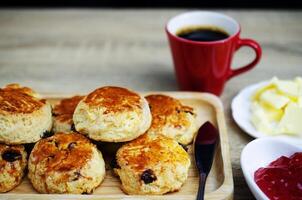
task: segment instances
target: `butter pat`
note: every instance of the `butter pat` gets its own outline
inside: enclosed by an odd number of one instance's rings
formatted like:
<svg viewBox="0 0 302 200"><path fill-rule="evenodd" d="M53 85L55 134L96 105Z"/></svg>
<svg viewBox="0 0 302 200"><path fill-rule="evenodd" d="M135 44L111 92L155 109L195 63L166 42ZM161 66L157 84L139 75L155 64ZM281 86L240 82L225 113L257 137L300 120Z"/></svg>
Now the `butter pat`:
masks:
<svg viewBox="0 0 302 200"><path fill-rule="evenodd" d="M302 97L299 97L297 101L298 106L301 107L302 107Z"/></svg>
<svg viewBox="0 0 302 200"><path fill-rule="evenodd" d="M252 116L250 120L254 126L257 130L267 134L281 134L300 135L302 138L302 78L300 77L295 78L293 81L287 80L279 80L278 78L274 77L267 85L260 88L253 94L251 99L252 103L251 108L250 106Z"/></svg>
<svg viewBox="0 0 302 200"><path fill-rule="evenodd" d="M253 114L251 117L251 121L256 128L260 131L269 134L274 134L274 130L269 120L266 115L266 114L262 108L263 107L260 107L258 103L254 103L252 106Z"/></svg>
<svg viewBox="0 0 302 200"><path fill-rule="evenodd" d="M292 103L290 103L286 108L283 116L281 120L279 125L280 131L285 133L288 134L298 134L302 135L302 107L300 107L296 104Z"/></svg>
<svg viewBox="0 0 302 200"><path fill-rule="evenodd" d="M297 77L296 79L295 77L295 82L298 86L299 90L298 88L299 92L298 91L300 97L301 95L302 97L302 78L301 77Z"/></svg>
<svg viewBox="0 0 302 200"><path fill-rule="evenodd" d="M273 82L276 87L276 88L279 92L283 94L291 97L295 97L299 96L299 87L297 83L293 81L288 81L275 79Z"/></svg>
<svg viewBox="0 0 302 200"><path fill-rule="evenodd" d="M271 89L264 91L260 96L260 101L265 103L271 106L276 109L280 109L286 105L290 100L290 99L285 96L279 95L276 90L277 89Z"/></svg>
<svg viewBox="0 0 302 200"><path fill-rule="evenodd" d="M284 114L283 109L276 109L271 106L268 105L264 103L260 103L259 107L262 109L265 114L265 116L270 122L275 121L280 121L283 115Z"/></svg>
<svg viewBox="0 0 302 200"><path fill-rule="evenodd" d="M269 84L257 90L252 97L252 101L258 101L262 93L267 90L272 89L275 87L272 83Z"/></svg>

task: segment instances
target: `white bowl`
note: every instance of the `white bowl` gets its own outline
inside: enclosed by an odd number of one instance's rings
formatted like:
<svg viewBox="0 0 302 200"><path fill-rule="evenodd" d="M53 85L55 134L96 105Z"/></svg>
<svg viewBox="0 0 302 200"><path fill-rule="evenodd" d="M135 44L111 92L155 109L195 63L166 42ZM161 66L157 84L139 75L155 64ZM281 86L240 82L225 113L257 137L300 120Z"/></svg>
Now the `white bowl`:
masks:
<svg viewBox="0 0 302 200"><path fill-rule="evenodd" d="M253 94L257 89L266 85L270 82L269 81L266 81L251 85L245 88L238 93L238 95L233 98L231 106L233 119L239 127L249 135L255 138L266 137L274 137L281 138L289 142L302 145L302 140L301 138L296 136L282 135L276 135L274 136L263 133L257 130L251 122L251 113L250 109L251 103L251 97Z"/></svg>
<svg viewBox="0 0 302 200"><path fill-rule="evenodd" d="M241 167L246 181L250 189L257 200L268 200L268 197L263 193L254 180L254 175L255 171L261 167L266 167L273 161L277 159L282 156L290 156L297 152L302 152L302 147L296 145L291 143L285 142L279 138L260 138L253 141L246 145L241 154Z"/></svg>

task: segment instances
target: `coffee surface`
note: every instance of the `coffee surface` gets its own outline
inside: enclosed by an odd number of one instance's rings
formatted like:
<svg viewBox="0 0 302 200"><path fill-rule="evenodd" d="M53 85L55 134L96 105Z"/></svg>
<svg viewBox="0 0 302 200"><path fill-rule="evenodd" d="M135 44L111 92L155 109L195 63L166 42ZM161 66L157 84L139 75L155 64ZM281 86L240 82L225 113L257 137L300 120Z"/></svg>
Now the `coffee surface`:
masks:
<svg viewBox="0 0 302 200"><path fill-rule="evenodd" d="M177 36L188 40L197 41L202 41L206 42L211 41L217 41L225 39L229 37L229 34L221 28L213 26L188 26L190 27L185 27L178 30L176 34Z"/></svg>

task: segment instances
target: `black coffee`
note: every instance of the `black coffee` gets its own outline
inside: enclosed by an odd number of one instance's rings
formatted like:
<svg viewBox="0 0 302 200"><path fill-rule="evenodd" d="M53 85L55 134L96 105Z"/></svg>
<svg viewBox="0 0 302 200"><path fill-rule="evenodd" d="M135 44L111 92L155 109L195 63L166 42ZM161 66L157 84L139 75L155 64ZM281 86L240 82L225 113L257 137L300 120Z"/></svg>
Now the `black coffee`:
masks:
<svg viewBox="0 0 302 200"><path fill-rule="evenodd" d="M188 40L199 41L216 41L225 39L229 37L229 34L221 28L213 26L189 26L191 27L186 27L181 29L177 31L176 35L180 37Z"/></svg>

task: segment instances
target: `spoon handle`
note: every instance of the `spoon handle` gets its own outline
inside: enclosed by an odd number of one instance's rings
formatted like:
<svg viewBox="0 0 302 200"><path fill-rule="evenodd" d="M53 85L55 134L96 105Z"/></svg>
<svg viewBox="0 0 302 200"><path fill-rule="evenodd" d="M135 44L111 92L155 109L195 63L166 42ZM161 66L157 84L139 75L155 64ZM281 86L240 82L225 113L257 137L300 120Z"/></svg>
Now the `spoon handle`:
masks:
<svg viewBox="0 0 302 200"><path fill-rule="evenodd" d="M200 173L199 178L199 186L197 196L197 200L204 200L204 195L205 187L206 179L207 175L204 173Z"/></svg>

